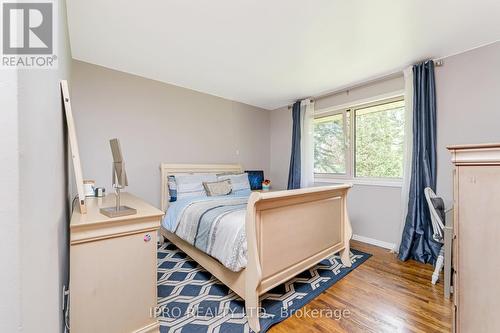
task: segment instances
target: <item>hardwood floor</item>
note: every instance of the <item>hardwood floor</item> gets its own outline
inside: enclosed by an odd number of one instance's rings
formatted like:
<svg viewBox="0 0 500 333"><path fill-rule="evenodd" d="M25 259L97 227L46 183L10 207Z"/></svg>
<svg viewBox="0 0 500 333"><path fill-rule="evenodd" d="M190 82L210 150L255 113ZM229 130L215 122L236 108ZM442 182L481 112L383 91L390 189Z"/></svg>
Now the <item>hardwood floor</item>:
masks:
<svg viewBox="0 0 500 333"><path fill-rule="evenodd" d="M308 332L451 332L452 302L444 299L442 281L435 285L431 285L432 266L421 264L415 261L401 262L394 255L385 249L352 240L352 248L374 255L364 263L303 308L303 311L272 327L268 332L273 333ZM312 318L314 313L308 312L316 309L328 315L320 318ZM342 310L345 315L342 319L337 319Z"/></svg>

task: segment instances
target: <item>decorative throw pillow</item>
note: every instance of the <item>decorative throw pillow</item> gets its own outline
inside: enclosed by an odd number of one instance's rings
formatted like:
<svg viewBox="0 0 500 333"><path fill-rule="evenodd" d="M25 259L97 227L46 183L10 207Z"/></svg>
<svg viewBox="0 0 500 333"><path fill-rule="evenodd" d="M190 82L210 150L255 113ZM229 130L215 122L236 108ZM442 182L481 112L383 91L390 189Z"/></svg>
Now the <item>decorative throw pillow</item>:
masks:
<svg viewBox="0 0 500 333"><path fill-rule="evenodd" d="M216 173L201 173L199 174L176 174L175 176L177 188L177 200L182 199L190 197L206 196L206 193L202 183L205 182L213 182L217 181Z"/></svg>
<svg viewBox="0 0 500 333"><path fill-rule="evenodd" d="M203 182L203 185L205 189L207 196L221 196L230 194L232 191L231 181L228 179L229 180L225 180L213 182Z"/></svg>
<svg viewBox="0 0 500 333"><path fill-rule="evenodd" d="M177 199L177 187L176 183L175 176L168 176L168 185L169 195L170 199L169 202L175 202Z"/></svg>
<svg viewBox="0 0 500 333"><path fill-rule="evenodd" d="M216 178L219 180L230 180L231 182L233 193L241 193L250 192L250 186L249 182L248 175L247 173L240 173L242 174L230 175L221 175Z"/></svg>

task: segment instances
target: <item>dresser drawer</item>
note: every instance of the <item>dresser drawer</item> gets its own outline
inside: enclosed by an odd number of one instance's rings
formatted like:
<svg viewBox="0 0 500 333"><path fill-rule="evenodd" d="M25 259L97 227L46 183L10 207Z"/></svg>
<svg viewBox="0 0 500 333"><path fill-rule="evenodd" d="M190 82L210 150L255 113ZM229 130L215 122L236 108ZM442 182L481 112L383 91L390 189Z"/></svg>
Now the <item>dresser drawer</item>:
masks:
<svg viewBox="0 0 500 333"><path fill-rule="evenodd" d="M71 332L77 333L96 332L119 333L136 331L149 326L153 326L158 323L150 314L151 309L156 306L156 253L157 231L141 232L134 234L77 244L71 247L71 261L70 304L71 318L70 322Z"/></svg>
<svg viewBox="0 0 500 333"><path fill-rule="evenodd" d="M495 256L499 249L500 239L499 219L500 213L500 143L491 144L457 145L448 147L452 155L452 161L455 166L454 177L454 231L456 235L453 246L453 267L456 272L452 277L454 287L453 304L453 328L455 332L500 332L500 317L499 313L500 303L498 280L500 273L500 265Z"/></svg>
<svg viewBox="0 0 500 333"><path fill-rule="evenodd" d="M498 218L500 214L500 166L492 165L465 165L458 168L458 190L459 196L457 202L458 215L459 219L458 223L457 260L457 274L455 281L457 291L453 298L457 306L458 332L500 332L500 317L497 312L500 307L498 283L498 278L500 271L498 260L490 259L490 255L498 252L500 241Z"/></svg>

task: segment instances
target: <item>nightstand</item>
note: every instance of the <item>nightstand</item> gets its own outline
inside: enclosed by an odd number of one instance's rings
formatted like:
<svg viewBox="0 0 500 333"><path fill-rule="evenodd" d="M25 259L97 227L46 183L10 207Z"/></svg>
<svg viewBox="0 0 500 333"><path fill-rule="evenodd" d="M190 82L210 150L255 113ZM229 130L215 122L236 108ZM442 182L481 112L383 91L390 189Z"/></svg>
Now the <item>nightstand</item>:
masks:
<svg viewBox="0 0 500 333"><path fill-rule="evenodd" d="M70 325L71 333L90 332L120 333L125 332L159 332L159 321L152 315L157 304L157 234L163 212L131 194L124 192L121 196L121 203L137 209L137 214L113 218L109 218L99 212L99 208L113 206L115 202L114 193L102 198L86 198L87 214L80 214L77 208L72 215L70 225Z"/></svg>

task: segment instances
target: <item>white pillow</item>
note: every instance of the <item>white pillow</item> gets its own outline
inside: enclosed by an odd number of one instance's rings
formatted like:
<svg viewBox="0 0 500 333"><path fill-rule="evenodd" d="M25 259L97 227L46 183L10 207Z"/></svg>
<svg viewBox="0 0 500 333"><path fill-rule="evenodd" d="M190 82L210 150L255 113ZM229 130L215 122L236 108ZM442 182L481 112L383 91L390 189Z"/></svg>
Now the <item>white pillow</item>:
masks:
<svg viewBox="0 0 500 333"><path fill-rule="evenodd" d="M176 174L175 177L177 188L177 200L189 197L206 196L206 193L202 182L213 182L217 181L217 177L215 173L212 174L208 173L203 174Z"/></svg>
<svg viewBox="0 0 500 333"><path fill-rule="evenodd" d="M234 174L218 175L217 178L220 181L229 179L231 182L233 193L236 193L244 191L250 191L250 186L249 182L248 175L247 173L242 173L240 174Z"/></svg>

